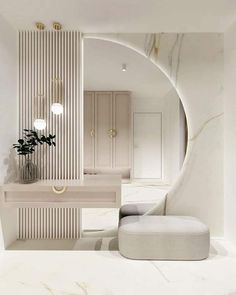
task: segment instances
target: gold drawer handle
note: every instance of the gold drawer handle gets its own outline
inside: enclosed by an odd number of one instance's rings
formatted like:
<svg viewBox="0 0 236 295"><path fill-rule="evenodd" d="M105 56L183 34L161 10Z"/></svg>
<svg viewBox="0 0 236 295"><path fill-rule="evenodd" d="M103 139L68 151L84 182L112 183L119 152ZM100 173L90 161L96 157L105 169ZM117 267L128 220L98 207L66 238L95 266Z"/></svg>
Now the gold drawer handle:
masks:
<svg viewBox="0 0 236 295"><path fill-rule="evenodd" d="M60 187L52 186L52 189L55 194L62 194L66 191L66 187L64 186L61 187L59 186Z"/></svg>
<svg viewBox="0 0 236 295"><path fill-rule="evenodd" d="M117 131L114 129L109 129L108 134L111 138L118 136L117 135Z"/></svg>

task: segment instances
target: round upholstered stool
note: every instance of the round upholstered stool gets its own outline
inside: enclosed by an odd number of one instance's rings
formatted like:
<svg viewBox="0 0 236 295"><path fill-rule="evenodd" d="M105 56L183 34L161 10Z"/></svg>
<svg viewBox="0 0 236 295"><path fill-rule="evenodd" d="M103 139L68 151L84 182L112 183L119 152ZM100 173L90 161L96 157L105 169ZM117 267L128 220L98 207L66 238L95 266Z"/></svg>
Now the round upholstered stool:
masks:
<svg viewBox="0 0 236 295"><path fill-rule="evenodd" d="M165 260L201 260L207 258L209 254L210 237L209 230L206 225L196 218L187 216L128 216L121 219L119 225L118 237L120 253L127 258L136 259Z"/></svg>

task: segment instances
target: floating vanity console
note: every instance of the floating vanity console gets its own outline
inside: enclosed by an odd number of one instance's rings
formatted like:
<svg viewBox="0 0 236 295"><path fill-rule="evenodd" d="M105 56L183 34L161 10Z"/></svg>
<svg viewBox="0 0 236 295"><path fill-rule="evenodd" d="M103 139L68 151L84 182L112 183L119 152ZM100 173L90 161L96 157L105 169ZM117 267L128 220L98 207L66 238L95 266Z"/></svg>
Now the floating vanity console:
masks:
<svg viewBox="0 0 236 295"><path fill-rule="evenodd" d="M85 176L85 180L44 180L31 184L20 184L16 183L6 184L1 187L0 202L0 207L4 209L6 219L3 223L4 226L5 238L10 237L6 243L6 247L15 240L39 239L79 239L83 231L81 213L82 208L119 208L121 205L121 177L116 175L93 175Z"/></svg>
<svg viewBox="0 0 236 295"><path fill-rule="evenodd" d="M40 181L33 184L19 184L17 183L7 184L2 187L1 206L4 207L29 208L88 208L90 207L95 208L120 207L121 201L121 178L118 176L86 176L83 181L77 180L59 180L61 181L50 180Z"/></svg>

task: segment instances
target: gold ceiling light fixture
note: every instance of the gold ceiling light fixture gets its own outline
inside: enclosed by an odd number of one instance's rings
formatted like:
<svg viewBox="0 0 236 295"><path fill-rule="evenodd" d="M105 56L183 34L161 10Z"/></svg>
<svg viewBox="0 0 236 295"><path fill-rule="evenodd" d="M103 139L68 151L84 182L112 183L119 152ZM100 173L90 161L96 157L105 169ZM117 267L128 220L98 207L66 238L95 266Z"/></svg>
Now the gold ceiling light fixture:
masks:
<svg viewBox="0 0 236 295"><path fill-rule="evenodd" d="M62 29L62 25L58 22L53 22L53 29L57 30L55 31L60 31Z"/></svg>
<svg viewBox="0 0 236 295"><path fill-rule="evenodd" d="M45 29L45 25L41 22L36 22L35 24L37 29L40 30L44 30Z"/></svg>

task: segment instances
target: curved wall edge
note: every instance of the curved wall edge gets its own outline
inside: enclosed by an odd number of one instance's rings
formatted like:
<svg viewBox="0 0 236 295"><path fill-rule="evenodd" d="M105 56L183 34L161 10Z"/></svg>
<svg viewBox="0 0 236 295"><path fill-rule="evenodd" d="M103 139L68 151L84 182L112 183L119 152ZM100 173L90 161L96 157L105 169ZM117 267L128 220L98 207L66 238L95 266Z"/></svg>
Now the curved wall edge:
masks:
<svg viewBox="0 0 236 295"><path fill-rule="evenodd" d="M150 60L165 74L175 88L183 104L186 113L188 125L189 138L186 157L180 175L168 194L167 210L167 214L180 215L191 215L199 218L209 226L213 236L223 236L223 119L223 34L213 33L198 33L176 34L160 33L162 34L84 34L83 38L92 38L107 41L114 42L134 50Z"/></svg>

